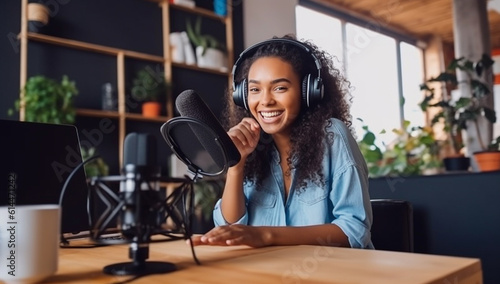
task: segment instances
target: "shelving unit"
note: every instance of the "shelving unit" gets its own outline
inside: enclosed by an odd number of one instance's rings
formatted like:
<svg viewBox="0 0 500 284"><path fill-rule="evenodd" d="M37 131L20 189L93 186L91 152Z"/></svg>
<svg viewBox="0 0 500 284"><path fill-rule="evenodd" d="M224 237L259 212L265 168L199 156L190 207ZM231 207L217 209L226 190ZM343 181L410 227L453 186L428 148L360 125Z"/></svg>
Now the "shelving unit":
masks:
<svg viewBox="0 0 500 284"><path fill-rule="evenodd" d="M230 73L212 69L202 68L192 65L173 63L170 58L170 46L169 41L171 8L191 14L209 18L222 22L225 26L227 55L229 64L233 63L233 41L232 12L231 5L228 3L228 14L224 17L220 16L209 10L197 7L193 8L172 4L167 0L146 0L152 2L156 2L161 10L162 16L163 56L152 55L131 50L116 48L70 39L28 32L27 10L29 0L21 0L21 30L19 35L20 43L20 90L26 85L28 70L28 41L35 41L52 45L81 50L88 52L108 55L116 57L117 75L116 73L118 107L117 111L107 111L96 109L81 109L77 106L77 115L85 117L110 118L118 120L118 152L123 153L124 139L127 133L126 129L127 121L136 121L156 123L164 122L174 116L173 99L171 95L167 96L165 108L166 116L153 118L145 117L140 114L127 112L126 105L126 81L125 77L126 59L135 59L163 64L166 82L172 82L172 67L193 70L202 74L214 74L227 77L228 86L232 83ZM19 120L25 120L25 112L21 105ZM121 168L123 165L123 159L121 153L118 159ZM227 70L231 69L229 65Z"/></svg>

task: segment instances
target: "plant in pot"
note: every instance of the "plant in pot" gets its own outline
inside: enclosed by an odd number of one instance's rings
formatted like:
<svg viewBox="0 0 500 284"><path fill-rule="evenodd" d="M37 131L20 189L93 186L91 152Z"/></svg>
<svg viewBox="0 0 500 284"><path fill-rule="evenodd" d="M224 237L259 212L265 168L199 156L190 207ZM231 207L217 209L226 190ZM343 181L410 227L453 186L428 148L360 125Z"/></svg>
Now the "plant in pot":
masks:
<svg viewBox="0 0 500 284"><path fill-rule="evenodd" d="M467 170L470 165L470 158L465 156L463 153L464 146L462 132L467 129L470 123L474 124L477 131L477 138L482 149L486 149L486 145L482 140L478 120L483 117L492 123L496 123L496 115L494 110L485 104L485 97L491 93L489 86L480 79L482 72L492 66L493 62L489 56L483 55L481 59L477 62L473 62L464 58L464 57L453 59L444 72L420 85L420 90L425 91L425 96L420 105L423 112L435 107L440 109L432 116L430 123L432 127L441 122L443 124L442 131L448 135L447 144L452 152L443 159L445 166L448 171L463 170ZM442 83L447 90L457 89L460 84L465 84L471 89L471 97L462 95L457 99L453 100L450 96L442 95L441 98L436 98L435 88L430 87L430 83ZM466 76L466 79L459 81L456 75L456 70L462 70Z"/></svg>
<svg viewBox="0 0 500 284"><path fill-rule="evenodd" d="M142 102L142 114L146 117L156 117L160 115L161 109L160 99L162 95L166 95L168 85L165 79L164 72L156 71L151 66L146 66L146 67L138 71L133 81L133 86L131 90L132 97L136 100Z"/></svg>
<svg viewBox="0 0 500 284"><path fill-rule="evenodd" d="M500 136L498 136L489 143L486 150L480 151L474 153L474 157L481 171L495 171L500 170Z"/></svg>
<svg viewBox="0 0 500 284"><path fill-rule="evenodd" d="M368 167L370 177L392 176L397 175L401 176L429 174L439 172L441 166L441 162L438 157L438 143L434 137L433 131L431 127L423 127L411 126L409 121L405 121L403 127L399 129L394 129L391 131L397 135L395 140L388 145L383 145L384 150L376 144L376 135L369 129L367 125L363 125L364 134L362 138L358 143L360 149L364 157ZM381 134L385 134L384 130Z"/></svg>
<svg viewBox="0 0 500 284"><path fill-rule="evenodd" d="M23 95L22 99L15 100L14 107L17 112L23 107L26 121L59 124L74 124L75 118L74 97L79 93L73 80L71 82L65 74L60 83L50 78L41 75L37 75L29 78L21 91ZM14 109L9 109L7 114L14 115Z"/></svg>
<svg viewBox="0 0 500 284"><path fill-rule="evenodd" d="M228 63L227 62L226 50L225 45L218 40L214 36L207 34L201 34L201 30L202 22L201 17L197 17L194 28L189 18L186 23L186 27L188 36L190 40L195 46L195 51L197 59L197 63L198 67L227 70Z"/></svg>

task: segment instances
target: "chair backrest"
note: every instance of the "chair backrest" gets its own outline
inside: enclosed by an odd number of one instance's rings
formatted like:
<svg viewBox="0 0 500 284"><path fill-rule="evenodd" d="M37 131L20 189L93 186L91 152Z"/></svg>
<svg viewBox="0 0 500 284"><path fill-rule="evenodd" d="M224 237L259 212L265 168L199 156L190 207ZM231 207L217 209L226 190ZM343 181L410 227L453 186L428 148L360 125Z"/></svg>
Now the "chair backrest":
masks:
<svg viewBox="0 0 500 284"><path fill-rule="evenodd" d="M372 241L376 249L383 250L410 252L414 252L413 227L413 209L410 201L386 199L373 199L371 200L373 215L373 222L371 232Z"/></svg>

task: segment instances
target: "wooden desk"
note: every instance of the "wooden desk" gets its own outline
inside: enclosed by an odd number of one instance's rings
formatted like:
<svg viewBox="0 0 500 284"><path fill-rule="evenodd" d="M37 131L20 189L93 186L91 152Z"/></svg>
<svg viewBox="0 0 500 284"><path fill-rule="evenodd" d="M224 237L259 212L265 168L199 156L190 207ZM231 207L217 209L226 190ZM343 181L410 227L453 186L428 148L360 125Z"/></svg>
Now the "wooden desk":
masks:
<svg viewBox="0 0 500 284"><path fill-rule="evenodd" d="M178 270L170 273L145 276L132 281L131 283L256 283L366 283L396 284L409 283L462 284L482 284L481 263L479 259L381 251L317 246L304 246L270 247L259 249L244 247L215 247L203 246L195 247L195 252L202 265L198 266L193 260L189 246L183 240L150 244L150 261L165 261L175 263ZM110 264L129 261L127 244L103 247L82 249L60 249L59 268L57 274L47 279L44 283L116 283L126 280L132 276L112 276L102 273L103 267Z"/></svg>

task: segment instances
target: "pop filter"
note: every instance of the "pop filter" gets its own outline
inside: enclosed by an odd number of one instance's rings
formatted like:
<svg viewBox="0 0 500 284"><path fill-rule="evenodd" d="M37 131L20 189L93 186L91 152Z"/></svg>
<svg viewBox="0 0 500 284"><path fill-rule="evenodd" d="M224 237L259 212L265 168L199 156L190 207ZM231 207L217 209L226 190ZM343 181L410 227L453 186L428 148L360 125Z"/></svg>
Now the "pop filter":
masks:
<svg viewBox="0 0 500 284"><path fill-rule="evenodd" d="M197 93L192 90L186 90L177 97L176 106L182 116L173 118L168 121L161 126L160 131L162 135L171 149L182 162L187 165L189 171L196 175L211 176L217 176L227 171L227 168L238 163L241 157L237 148L224 130L215 116Z"/></svg>

